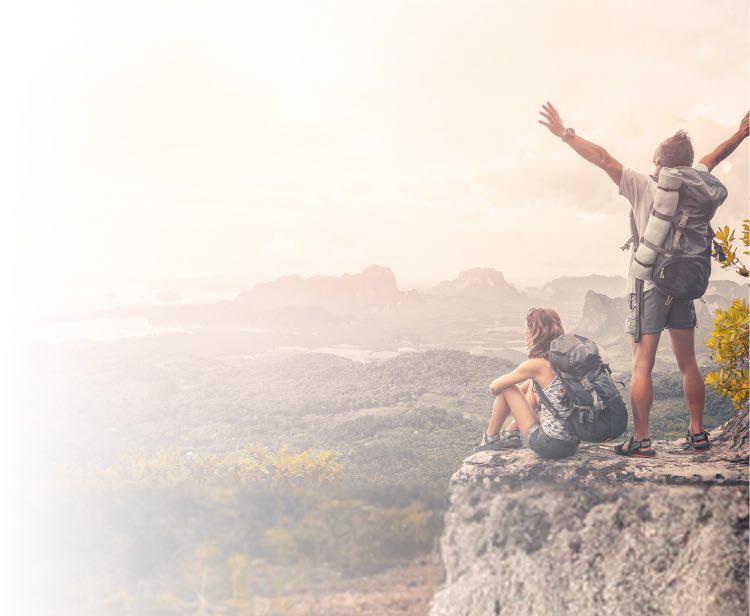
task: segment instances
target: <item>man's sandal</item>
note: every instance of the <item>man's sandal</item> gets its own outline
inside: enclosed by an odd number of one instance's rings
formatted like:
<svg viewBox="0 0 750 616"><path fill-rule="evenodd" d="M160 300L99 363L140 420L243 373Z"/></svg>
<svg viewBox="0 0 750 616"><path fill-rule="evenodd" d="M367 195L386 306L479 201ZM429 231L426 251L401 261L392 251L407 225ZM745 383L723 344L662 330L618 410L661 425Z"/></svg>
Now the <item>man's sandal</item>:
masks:
<svg viewBox="0 0 750 616"><path fill-rule="evenodd" d="M632 437L627 441L622 443L614 447L615 454L632 457L654 457L656 454L655 450L651 449L651 439L649 438L637 441Z"/></svg>
<svg viewBox="0 0 750 616"><path fill-rule="evenodd" d="M704 451L710 449L711 446L708 438L709 434L706 430L702 432L694 435L689 432L686 437L686 448L692 448L693 451Z"/></svg>

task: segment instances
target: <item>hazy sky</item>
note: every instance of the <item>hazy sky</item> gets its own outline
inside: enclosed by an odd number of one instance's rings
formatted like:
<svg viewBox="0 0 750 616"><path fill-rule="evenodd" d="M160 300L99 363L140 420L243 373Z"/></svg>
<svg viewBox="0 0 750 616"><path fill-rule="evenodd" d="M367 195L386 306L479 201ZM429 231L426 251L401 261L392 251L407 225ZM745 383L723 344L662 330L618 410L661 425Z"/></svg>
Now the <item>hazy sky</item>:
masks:
<svg viewBox="0 0 750 616"><path fill-rule="evenodd" d="M354 273L373 263L392 267L402 288L433 283L473 266L496 267L518 285L541 283L559 275L624 274L628 257L618 249L628 234L627 203L604 173L589 165L537 123L539 105L549 99L559 108L565 123L606 148L624 164L649 173L656 143L682 127L691 132L698 158L735 130L748 104L748 1L503 2L186 2L92 2L18 3L4 19L3 46L7 89L3 109L3 201L9 204L13 242L3 248L19 282L15 300L23 307L75 303L166 279L249 273L266 280L289 272L305 275ZM736 225L748 208L748 142L715 172L731 191L715 221Z"/></svg>

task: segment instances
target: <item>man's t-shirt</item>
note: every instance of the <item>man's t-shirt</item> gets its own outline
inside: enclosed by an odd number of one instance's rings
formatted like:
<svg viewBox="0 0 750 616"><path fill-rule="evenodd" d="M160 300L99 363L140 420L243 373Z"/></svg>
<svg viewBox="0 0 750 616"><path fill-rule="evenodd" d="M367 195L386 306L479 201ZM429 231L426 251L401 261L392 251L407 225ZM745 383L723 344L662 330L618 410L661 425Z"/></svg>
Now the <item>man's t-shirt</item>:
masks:
<svg viewBox="0 0 750 616"><path fill-rule="evenodd" d="M628 199L632 206L636 227L639 237L642 236L648 221L650 209L653 204L657 188L656 183L650 176L639 173L629 168L624 167L622 173L619 189L619 194ZM628 273L628 293L635 293L635 277ZM693 168L700 171L709 172L708 168L703 163L696 163ZM644 281L644 291L654 287L653 283L649 281ZM631 262L635 253L631 253Z"/></svg>

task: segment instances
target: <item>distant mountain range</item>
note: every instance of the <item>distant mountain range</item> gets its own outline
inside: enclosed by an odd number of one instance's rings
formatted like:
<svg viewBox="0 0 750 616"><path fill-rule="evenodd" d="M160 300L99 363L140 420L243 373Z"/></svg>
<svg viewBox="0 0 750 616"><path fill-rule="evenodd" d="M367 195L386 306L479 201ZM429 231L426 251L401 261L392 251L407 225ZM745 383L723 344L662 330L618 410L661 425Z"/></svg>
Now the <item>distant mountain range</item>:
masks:
<svg viewBox="0 0 750 616"><path fill-rule="evenodd" d="M285 276L270 282L259 283L233 300L189 304L169 296L170 303L146 306L127 306L87 315L80 318L147 318L150 324L191 329L204 328L227 331L226 336L252 336L254 348L271 348L275 346L309 346L313 348L334 344L351 344L371 349L392 350L404 347L424 348L445 347L509 357L523 352L522 317L529 307L542 305L557 309L567 327L590 337L603 345L620 345L624 341L622 330L627 308L625 296L626 281L623 277L594 275L556 278L543 287L520 290L508 283L500 271L490 268L475 268L463 271L454 280L445 280L425 291L399 290L393 270L372 264L359 273L340 276ZM698 339L707 339L714 308L726 306L733 298L747 295L747 287L732 281L714 281L703 301L695 303L700 325Z"/></svg>
<svg viewBox="0 0 750 616"><path fill-rule="evenodd" d="M500 271L490 268L475 268L462 271L456 279L443 281L431 289L429 293L442 296L454 296L459 295L472 298L516 298L520 295L514 286L508 283Z"/></svg>
<svg viewBox="0 0 750 616"><path fill-rule="evenodd" d="M395 276L389 268L371 265L358 274L338 276L313 276L306 279L296 275L285 276L274 281L255 285L250 291L240 294L236 299L237 303L262 309L297 308L317 307L339 316L358 314L398 307L410 299L416 298L416 291L404 292L397 288Z"/></svg>
<svg viewBox="0 0 750 616"><path fill-rule="evenodd" d="M240 304L265 309L278 309L316 307L339 316L417 307L426 302L434 305L444 299L497 302L518 306L543 304L567 312L580 313L587 301L596 302L595 296L587 298L589 292L610 298L624 298L627 288L627 280L621 276L588 275L577 277L560 277L549 282L541 288L533 288L520 291L506 280L502 272L492 268L474 268L460 272L456 279L442 281L426 291L403 291L398 288L393 271L386 267L371 265L358 274L338 276L314 276L306 279L295 275L283 277L271 282L257 284L250 291L240 294L236 300ZM711 283L706 295L706 301L715 296L726 298L742 296L743 286L733 281L719 280Z"/></svg>
<svg viewBox="0 0 750 616"><path fill-rule="evenodd" d="M444 300L459 300L510 303L521 306L542 303L549 306L571 308L577 313L583 304L583 300L588 290L612 297L623 296L626 289L626 279L620 276L589 275L580 277L563 277L552 280L542 288L520 291L506 280L502 272L492 268L473 268L460 272L456 279L442 281L432 288L419 292L415 290L405 291L399 289L393 271L386 267L371 265L358 274L338 276L314 276L306 278L295 275L284 276L273 281L257 284L250 290L239 295L235 301L245 306L266 310L316 307L339 316L352 315L417 306L425 302L433 306Z"/></svg>

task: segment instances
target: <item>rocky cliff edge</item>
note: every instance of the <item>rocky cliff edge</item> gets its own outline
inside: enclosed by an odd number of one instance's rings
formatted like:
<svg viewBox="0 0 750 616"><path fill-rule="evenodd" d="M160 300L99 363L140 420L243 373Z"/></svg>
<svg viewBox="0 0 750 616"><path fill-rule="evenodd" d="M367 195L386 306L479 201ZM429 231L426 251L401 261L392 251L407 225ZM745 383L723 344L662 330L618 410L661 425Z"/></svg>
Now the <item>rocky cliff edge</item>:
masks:
<svg viewBox="0 0 750 616"><path fill-rule="evenodd" d="M681 441L654 443L659 455L653 459L616 457L610 447L583 443L576 456L563 460L542 460L528 449L477 453L467 458L451 480L451 504L440 544L447 583L433 598L431 616L600 614L731 615L748 614L748 409L711 433L712 449L703 453L686 452Z"/></svg>

